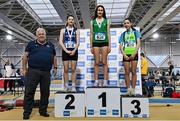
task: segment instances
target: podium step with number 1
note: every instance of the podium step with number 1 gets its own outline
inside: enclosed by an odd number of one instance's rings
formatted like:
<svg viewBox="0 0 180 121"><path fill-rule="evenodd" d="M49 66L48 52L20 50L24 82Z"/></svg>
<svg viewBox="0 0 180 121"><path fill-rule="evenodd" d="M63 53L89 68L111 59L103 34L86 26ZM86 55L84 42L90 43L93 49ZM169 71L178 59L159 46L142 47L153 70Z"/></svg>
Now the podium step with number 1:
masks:
<svg viewBox="0 0 180 121"><path fill-rule="evenodd" d="M96 88L91 87L93 88L87 88L86 91L86 116L89 117L120 117L120 88L112 87L113 88L109 87L105 88L105 87Z"/></svg>

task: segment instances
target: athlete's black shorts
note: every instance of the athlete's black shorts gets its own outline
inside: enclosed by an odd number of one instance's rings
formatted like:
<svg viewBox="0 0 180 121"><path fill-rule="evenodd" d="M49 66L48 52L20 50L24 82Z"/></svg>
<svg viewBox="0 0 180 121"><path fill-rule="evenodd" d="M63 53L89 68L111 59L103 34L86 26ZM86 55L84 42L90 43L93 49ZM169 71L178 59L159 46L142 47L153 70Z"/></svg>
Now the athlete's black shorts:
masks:
<svg viewBox="0 0 180 121"><path fill-rule="evenodd" d="M100 47L109 46L109 43L108 42L104 42L102 43L93 43L92 47L93 46L94 47Z"/></svg>
<svg viewBox="0 0 180 121"><path fill-rule="evenodd" d="M134 61L138 61L138 54L136 54L133 60L125 60L124 56L123 58L123 61L126 62ZM126 55L129 57L132 55L130 54Z"/></svg>
<svg viewBox="0 0 180 121"><path fill-rule="evenodd" d="M78 59L78 50L76 50L75 55L71 56L64 51L63 49L62 52L62 60L65 61L72 61L70 60L77 61ZM75 48L70 48L67 50L71 51Z"/></svg>

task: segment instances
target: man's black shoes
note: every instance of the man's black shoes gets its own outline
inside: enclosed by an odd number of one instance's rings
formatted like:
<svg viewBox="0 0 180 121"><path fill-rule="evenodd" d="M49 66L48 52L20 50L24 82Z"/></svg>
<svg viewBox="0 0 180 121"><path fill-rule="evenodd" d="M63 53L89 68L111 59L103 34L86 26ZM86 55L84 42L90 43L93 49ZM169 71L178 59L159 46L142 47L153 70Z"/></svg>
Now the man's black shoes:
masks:
<svg viewBox="0 0 180 121"><path fill-rule="evenodd" d="M47 117L49 117L49 114L47 113L40 113L40 116ZM24 115L23 118L23 120L27 120L31 117L28 115Z"/></svg>
<svg viewBox="0 0 180 121"><path fill-rule="evenodd" d="M49 114L47 113L40 113L40 116L47 117L49 117Z"/></svg>
<svg viewBox="0 0 180 121"><path fill-rule="evenodd" d="M27 120L31 117L28 115L24 115L23 118L25 120Z"/></svg>

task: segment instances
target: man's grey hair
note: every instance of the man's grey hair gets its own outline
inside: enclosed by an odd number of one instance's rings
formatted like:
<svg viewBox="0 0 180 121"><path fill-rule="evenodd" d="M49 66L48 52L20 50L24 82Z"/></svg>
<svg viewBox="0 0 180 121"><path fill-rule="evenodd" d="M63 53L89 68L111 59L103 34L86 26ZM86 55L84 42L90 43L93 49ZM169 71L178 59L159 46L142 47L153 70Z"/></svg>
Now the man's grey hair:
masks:
<svg viewBox="0 0 180 121"><path fill-rule="evenodd" d="M46 36L46 32L44 28L38 28L36 31L36 37L40 31L44 31L42 32L45 33Z"/></svg>

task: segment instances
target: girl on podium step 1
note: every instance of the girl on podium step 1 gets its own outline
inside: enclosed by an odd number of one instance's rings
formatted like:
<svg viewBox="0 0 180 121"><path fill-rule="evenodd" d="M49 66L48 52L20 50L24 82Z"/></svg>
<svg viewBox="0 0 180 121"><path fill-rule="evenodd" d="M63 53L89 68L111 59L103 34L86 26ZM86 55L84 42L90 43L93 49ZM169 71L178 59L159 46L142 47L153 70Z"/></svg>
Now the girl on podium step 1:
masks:
<svg viewBox="0 0 180 121"><path fill-rule="evenodd" d="M99 4L96 8L95 12L95 16L94 17L92 21L91 19L90 30L90 42L91 48L90 46L91 52L94 56L95 61L94 64L94 77L95 81L94 86L100 86L100 84L98 80L99 65L100 61L100 57L101 57L103 68L103 76L104 74L103 86L107 86L108 76L108 70L107 57L111 50L111 45L110 28L110 24L106 17L105 9L104 6L100 5ZM100 50L101 48L101 52L102 56L100 56Z"/></svg>
<svg viewBox="0 0 180 121"><path fill-rule="evenodd" d="M119 41L120 45L119 46L120 50L123 55L123 59L125 74L125 82L128 89L127 93L125 94L130 96L135 95L135 89L137 77L136 72L137 65L138 59L138 52L140 45L140 40L141 36L139 31L134 28L133 29L132 22L129 18L126 18L124 21L124 27L127 29L121 35ZM130 86L130 67L132 71L132 86Z"/></svg>
<svg viewBox="0 0 180 121"><path fill-rule="evenodd" d="M67 91L76 91L76 68L78 57L78 51L79 43L80 33L78 29L74 26L74 17L71 15L69 15L67 16L66 25L64 29L61 29L59 41L60 46L61 44L62 50L62 58L64 69L63 75L64 83L64 90ZM69 78L68 74L69 66L69 65L71 66L71 76L72 84L71 88L68 84Z"/></svg>

